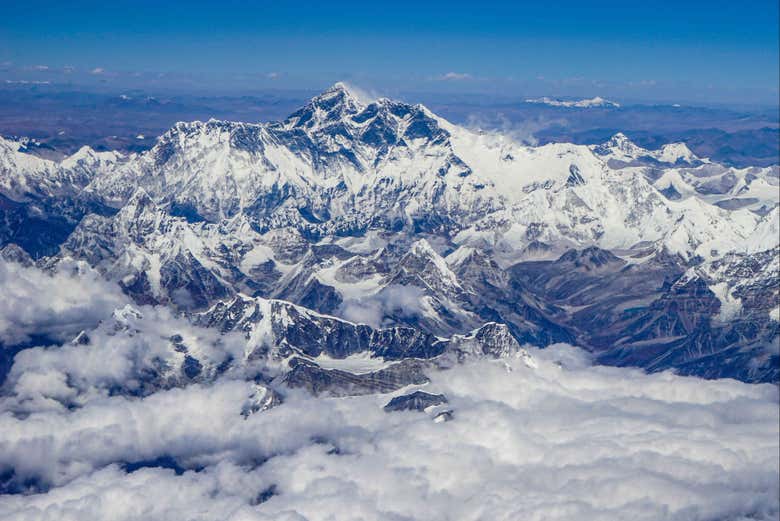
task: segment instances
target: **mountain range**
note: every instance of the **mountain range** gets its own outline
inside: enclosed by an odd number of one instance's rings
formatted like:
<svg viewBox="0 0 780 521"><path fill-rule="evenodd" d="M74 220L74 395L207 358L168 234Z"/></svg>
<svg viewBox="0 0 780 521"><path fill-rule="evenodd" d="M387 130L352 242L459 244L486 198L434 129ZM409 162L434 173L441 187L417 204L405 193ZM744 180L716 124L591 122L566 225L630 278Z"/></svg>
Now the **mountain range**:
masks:
<svg viewBox="0 0 780 521"><path fill-rule="evenodd" d="M542 104L554 107L579 108L604 107L610 107L619 108L620 104L603 98L597 95L596 97L577 100L563 100L549 97L533 98L526 99L525 102L528 103Z"/></svg>
<svg viewBox="0 0 780 521"><path fill-rule="evenodd" d="M240 337L244 351L214 356L189 350L182 339L165 339L165 364L147 367L147 388L176 385L177 377L197 381L231 371L248 371L262 389L246 411L274 405L278 384L343 395L385 391L424 381L427 366L443 367L469 356L523 356L523 345L576 344L591 352L598 363L752 382L780 382L780 167L774 166L735 168L695 154L683 143L672 143L655 150L642 148L620 133L598 146L557 143L528 147L501 133L476 131L450 123L424 107L386 99L364 100L337 83L282 121L258 124L214 120L178 123L140 153L98 152L86 147L59 162L34 156L22 141L0 140L0 255L8 261L52 273L76 261L93 269L128 295L134 303L102 326L121 336L143 321L143 305L165 306L193 325ZM278 374L258 374L248 370L259 357L280 361ZM73 331L73 342L89 342L90 331ZM15 353L26 346L6 341L2 349ZM408 403L428 403L429 397L414 396Z"/></svg>

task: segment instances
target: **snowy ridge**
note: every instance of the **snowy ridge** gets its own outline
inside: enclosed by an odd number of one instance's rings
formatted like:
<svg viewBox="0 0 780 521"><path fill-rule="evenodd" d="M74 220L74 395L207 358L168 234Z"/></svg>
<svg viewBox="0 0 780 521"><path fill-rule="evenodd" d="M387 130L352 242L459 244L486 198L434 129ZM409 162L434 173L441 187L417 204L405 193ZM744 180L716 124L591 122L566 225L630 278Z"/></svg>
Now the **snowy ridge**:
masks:
<svg viewBox="0 0 780 521"><path fill-rule="evenodd" d="M529 148L499 134L471 132L436 116L422 106L413 106L382 99L365 105L338 83L281 123L255 125L214 121L177 125L160 139L152 150L101 174L86 189L120 206L135 186L142 186L157 202L189 208L202 218L213 222L243 213L258 231L291 225L320 235L376 228L414 227L446 229L465 243L484 240L520 252L531 240L572 245L629 248L638 243L660 241L674 233L682 216L700 212L699 224L713 220L735 223L702 234L727 234L733 244L745 238L745 218L702 206L697 209L678 204L659 193L670 185L652 184L644 171L633 173L611 167L611 159L627 162L649 159L661 164L702 164L683 144L670 144L655 152L640 148L620 133L603 145L588 147L561 143ZM689 254L702 245L694 236L686 247ZM492 229L489 239L479 231L488 227Z"/></svg>
<svg viewBox="0 0 780 521"><path fill-rule="evenodd" d="M625 162L631 162L645 160L653 160L659 163L691 165L702 162L709 163L708 159L700 159L683 143L664 144L659 150L649 150L636 145L624 133L617 133L605 143L598 145L594 145L590 147L597 155Z"/></svg>
<svg viewBox="0 0 780 521"><path fill-rule="evenodd" d="M49 269L74 259L86 261L140 305L162 305L193 314L244 296L270 303L258 307L266 319L296 327L328 318L379 331L396 327L442 339L469 334L488 323L504 324L517 342L538 345L575 341L602 354L607 363L626 360L652 368L685 367L693 353L737 349L746 354L705 370L707 374L732 374L744 379L776 377L764 353L775 331L763 323L776 307L744 296L753 290L768 299L771 277L740 269L720 270L721 263L749 263L778 247L778 168L736 170L695 156L681 142L648 151L620 133L598 146L558 143L526 147L501 133L476 131L454 125L424 107L385 99L367 100L338 83L280 122L259 124L219 121L177 123L146 152L126 156L83 149L57 164L22 153L16 143L2 142L0 158L11 172L0 192L13 201L0 255L32 264L34 256L47 255L37 263ZM74 200L58 242L39 245L29 257L15 243L17 230ZM620 351L636 345L647 346L647 353L688 353L679 357ZM757 369L744 363L757 352L764 356ZM295 368L301 386L313 369ZM277 351L282 336L260 344ZM676 306L676 301L696 301L694 308ZM719 331L708 338L699 337L702 330ZM735 346L734 338L749 338L750 342Z"/></svg>
<svg viewBox="0 0 780 521"><path fill-rule="evenodd" d="M579 100L562 100L550 97L532 98L524 100L526 103L541 104L555 107L576 108L610 107L619 108L620 104L610 101L598 96Z"/></svg>

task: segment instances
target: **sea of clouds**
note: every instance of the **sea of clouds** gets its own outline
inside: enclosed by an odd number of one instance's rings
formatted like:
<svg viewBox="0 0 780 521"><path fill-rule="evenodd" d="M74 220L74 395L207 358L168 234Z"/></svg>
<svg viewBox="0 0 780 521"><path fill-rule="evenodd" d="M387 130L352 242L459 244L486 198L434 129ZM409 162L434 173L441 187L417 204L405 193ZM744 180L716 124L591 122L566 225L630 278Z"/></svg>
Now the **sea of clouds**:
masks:
<svg viewBox="0 0 780 521"><path fill-rule="evenodd" d="M212 381L145 388L139 384L157 362L171 356L169 334L177 332L192 351L215 363L242 355L240 337L224 337L211 330L198 328L160 308L127 308L125 299L93 274L78 271L46 275L33 269L0 264L0 280L24 300L24 313L6 303L0 310L3 341L34 336L40 324L48 324L48 335L76 334L88 321L90 342L36 347L18 352L0 395L0 519L27 520L575 520L776 520L780 514L780 459L778 389L772 385L751 385L729 380L710 381L664 373L648 375L639 370L594 366L585 352L562 343L543 350L528 348L535 364L520 359L476 360L433 374L424 390L447 395L455 419L438 424L424 412L383 412L392 394L341 398L315 397L301 391L287 391L283 405L242 417L242 407L256 386L241 373L229 371ZM87 292L89 299L68 298L59 288Z"/></svg>
<svg viewBox="0 0 780 521"><path fill-rule="evenodd" d="M0 345L26 343L33 336L63 341L75 332L92 327L127 300L118 286L104 281L100 275L83 262L64 261L51 273L0 259L0 286L2 293L0 300Z"/></svg>

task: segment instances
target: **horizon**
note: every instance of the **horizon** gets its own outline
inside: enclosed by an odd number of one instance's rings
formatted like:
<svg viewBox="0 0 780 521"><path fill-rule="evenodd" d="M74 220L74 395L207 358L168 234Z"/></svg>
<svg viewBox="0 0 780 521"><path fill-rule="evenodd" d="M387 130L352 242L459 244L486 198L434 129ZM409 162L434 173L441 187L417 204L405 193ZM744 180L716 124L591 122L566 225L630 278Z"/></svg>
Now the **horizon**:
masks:
<svg viewBox="0 0 780 521"><path fill-rule="evenodd" d="M567 0L554 11L545 6L495 2L477 9L461 4L432 3L422 7L401 1L392 8L364 7L354 2L342 2L336 6L306 5L295 7L261 4L172 3L161 7L148 2L103 4L83 1L78 9L45 1L37 5L36 17L19 5L0 6L0 82L49 82L52 88L103 89L118 90L135 88L195 95L237 95L274 90L316 93L338 80L391 97L422 93L447 99L456 96L587 98L598 96L626 103L709 105L778 106L778 3L765 1L748 10L725 3L683 2L670 17L657 2L639 7L606 0L592 9Z"/></svg>
<svg viewBox="0 0 780 521"><path fill-rule="evenodd" d="M129 96L163 97L173 99L190 97L208 99L224 98L229 99L273 97L277 96L303 103L339 83L347 84L351 90L366 93L371 99L386 98L413 104L445 103L455 103L467 106L495 106L523 104L542 99L569 101L591 100L597 98L618 104L619 108L636 107L667 107L678 106L690 108L734 110L749 113L778 111L778 123L780 123L780 98L774 101L732 100L713 101L677 98L665 99L656 99L648 97L610 96L597 93L587 94L567 94L555 95L532 91L489 94L475 90L465 90L454 92L438 91L432 88L376 88L350 80L337 78L332 81L305 87L255 86L248 85L230 89L223 89L196 83L186 85L174 83L145 85L132 83L124 84L120 81L81 82L71 76L67 81L0 78L0 91L23 91L32 92L42 97L73 93L116 97Z"/></svg>
<svg viewBox="0 0 780 521"><path fill-rule="evenodd" d="M366 105L382 97L410 104L422 104L432 112L456 125L475 130L502 134L519 143L533 146L556 142L590 145L603 143L617 133L624 133L642 147L655 150L668 143L683 142L700 157L709 157L734 166L762 166L778 164L780 157L778 145L779 107L710 104L634 103L604 99L595 105L555 105L537 98L519 97L500 98L468 93L450 94L398 92L391 95L340 81L319 90L271 90L219 95L211 93L186 94L179 91L156 92L143 89L116 89L109 86L86 88L75 86L65 89L55 85L5 84L0 87L0 135L13 140L28 140L35 145L29 151L55 159L70 155L86 145L98 151L141 152L153 146L158 137L180 122L217 120L252 123L270 123L282 121L324 92L340 84ZM583 98L561 97L578 100Z"/></svg>

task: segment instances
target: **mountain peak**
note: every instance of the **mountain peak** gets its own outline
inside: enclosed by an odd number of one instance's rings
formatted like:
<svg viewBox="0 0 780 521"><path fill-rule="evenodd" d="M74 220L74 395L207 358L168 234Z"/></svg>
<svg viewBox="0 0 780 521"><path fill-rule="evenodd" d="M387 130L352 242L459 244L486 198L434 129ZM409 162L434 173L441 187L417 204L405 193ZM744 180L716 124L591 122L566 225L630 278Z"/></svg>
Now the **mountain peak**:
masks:
<svg viewBox="0 0 780 521"><path fill-rule="evenodd" d="M124 211L126 213L137 215L146 210L156 210L156 204L152 198L144 188L137 187L120 212Z"/></svg>
<svg viewBox="0 0 780 521"><path fill-rule="evenodd" d="M608 144L621 148L635 148L636 146L634 142L625 134L621 132L618 132L612 136L608 142Z"/></svg>
<svg viewBox="0 0 780 521"><path fill-rule="evenodd" d="M366 96L359 92L354 88L343 82L336 82L320 94L311 99L311 103L324 107L332 104L341 105L345 105L359 109L364 108L367 104Z"/></svg>
<svg viewBox="0 0 780 521"><path fill-rule="evenodd" d="M675 143L667 144L662 146L658 154L659 160L670 163L675 163L679 162L688 163L693 163L699 159L693 151L683 142L677 142Z"/></svg>
<svg viewBox="0 0 780 521"><path fill-rule="evenodd" d="M328 93L337 92L347 96L358 103L364 106L368 105L379 100L375 96L369 95L366 91L342 81L338 81L323 92L323 94Z"/></svg>
<svg viewBox="0 0 780 521"><path fill-rule="evenodd" d="M540 98L530 98L525 100L526 103L540 104L562 108L619 108L620 104L616 103L599 96L577 100L553 98L545 96Z"/></svg>
<svg viewBox="0 0 780 521"><path fill-rule="evenodd" d="M645 154L645 150L638 146L632 141L623 132L617 132L606 142L600 145L595 146L594 149L599 155L613 155L617 153L621 157L634 157Z"/></svg>
<svg viewBox="0 0 780 521"><path fill-rule="evenodd" d="M338 81L324 91L324 93L337 92L341 92L350 93L350 89L346 82Z"/></svg>
<svg viewBox="0 0 780 521"><path fill-rule="evenodd" d="M287 123L295 127L303 127L310 130L322 127L359 113L365 108L365 104L360 100L360 96L355 93L343 82L337 82L320 94L311 99L306 105L294 113L287 119Z"/></svg>

